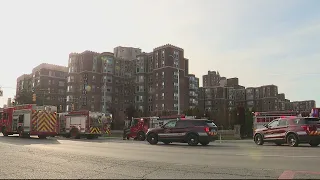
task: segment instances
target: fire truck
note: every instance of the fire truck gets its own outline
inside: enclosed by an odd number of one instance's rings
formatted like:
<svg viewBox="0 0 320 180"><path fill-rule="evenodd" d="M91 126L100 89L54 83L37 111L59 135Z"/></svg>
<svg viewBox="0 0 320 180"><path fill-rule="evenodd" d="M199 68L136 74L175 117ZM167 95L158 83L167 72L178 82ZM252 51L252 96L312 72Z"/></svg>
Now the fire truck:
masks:
<svg viewBox="0 0 320 180"><path fill-rule="evenodd" d="M265 124L269 123L270 122L275 119L280 118L295 116L298 116L300 113L296 111L274 111L272 112L255 112L253 118L253 130L261 128L263 128Z"/></svg>
<svg viewBox="0 0 320 180"><path fill-rule="evenodd" d="M19 134L19 137L23 138L24 137L30 137L30 135L35 135L42 139L51 136L56 136L58 132L58 123L56 114L57 108L56 106L37 106L34 104L27 104L23 105L19 105L12 107L4 108L1 114L0 125L2 134L5 136L16 134Z"/></svg>
<svg viewBox="0 0 320 180"><path fill-rule="evenodd" d="M93 112L85 110L81 110L83 111L75 111L63 113L59 113L58 115L60 124L59 131L59 135L61 135L68 138L73 138L78 139L82 137L86 137L88 139L93 139L103 135L104 134L110 134L110 127L112 119L112 115L110 114L106 114L99 112Z"/></svg>
<svg viewBox="0 0 320 180"><path fill-rule="evenodd" d="M320 108L312 108L310 115L312 117L320 117Z"/></svg>
<svg viewBox="0 0 320 180"><path fill-rule="evenodd" d="M128 119L125 123L128 130L127 129L126 138L128 139L132 138L136 140L144 141L146 138L146 134L149 128L155 128L163 126L163 125L172 120L183 119L187 117L184 115L174 115L172 116L152 117L145 117L133 118L129 121Z"/></svg>

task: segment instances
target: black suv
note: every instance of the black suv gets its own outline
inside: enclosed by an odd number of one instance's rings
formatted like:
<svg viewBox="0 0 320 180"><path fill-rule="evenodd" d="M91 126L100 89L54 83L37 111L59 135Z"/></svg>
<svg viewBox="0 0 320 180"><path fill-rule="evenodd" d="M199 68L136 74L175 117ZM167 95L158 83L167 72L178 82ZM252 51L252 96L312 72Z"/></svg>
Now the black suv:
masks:
<svg viewBox="0 0 320 180"><path fill-rule="evenodd" d="M170 121L164 125L159 128L150 128L146 134L148 142L153 145L158 143L159 141L165 144L169 144L173 142L187 143L192 146L196 146L199 142L202 145L207 145L211 142L217 140L217 126L211 120L199 119L183 119L181 120L174 120Z"/></svg>

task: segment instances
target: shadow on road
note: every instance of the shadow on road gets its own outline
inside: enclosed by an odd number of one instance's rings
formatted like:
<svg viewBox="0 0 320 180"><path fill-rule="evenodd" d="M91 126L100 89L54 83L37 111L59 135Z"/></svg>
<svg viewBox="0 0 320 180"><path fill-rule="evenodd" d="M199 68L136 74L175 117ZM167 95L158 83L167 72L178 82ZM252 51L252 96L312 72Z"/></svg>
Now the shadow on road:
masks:
<svg viewBox="0 0 320 180"><path fill-rule="evenodd" d="M297 147L290 147L289 145L285 144L281 145L277 145L272 143L267 143L261 146L258 147L262 147L264 146L269 147L279 147L279 148L283 147L294 148L292 149L301 148L320 148L320 146L314 147L312 147L308 144L299 144L299 146Z"/></svg>
<svg viewBox="0 0 320 180"><path fill-rule="evenodd" d="M169 147L176 148L174 147L185 148L189 148L187 149L194 148L199 148L204 149L213 148L217 148L234 147L240 147L236 144L232 144L218 143L213 143L206 146L203 146L199 144L200 145L194 146L189 146L188 144L184 143L176 143L166 144L160 143L158 144L157 145L157 146L164 147Z"/></svg>
<svg viewBox="0 0 320 180"><path fill-rule="evenodd" d="M24 138L20 138L17 136L7 136L9 137L0 136L0 143L4 143L18 145L24 145L41 144L60 144L58 140L54 138L42 139L40 139L36 137Z"/></svg>
<svg viewBox="0 0 320 180"><path fill-rule="evenodd" d="M102 143L107 142L108 139L106 138L90 139L83 138L79 139L65 138L67 137L56 136L58 137L54 137L58 140L65 140L69 141L82 142L87 142Z"/></svg>

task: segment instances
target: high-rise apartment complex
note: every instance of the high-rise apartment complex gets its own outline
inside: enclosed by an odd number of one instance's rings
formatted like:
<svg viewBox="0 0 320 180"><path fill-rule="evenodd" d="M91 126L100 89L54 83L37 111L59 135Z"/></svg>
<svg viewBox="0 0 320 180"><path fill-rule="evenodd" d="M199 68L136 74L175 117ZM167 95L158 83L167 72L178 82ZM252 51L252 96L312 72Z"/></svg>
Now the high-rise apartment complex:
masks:
<svg viewBox="0 0 320 180"><path fill-rule="evenodd" d="M181 48L169 44L155 48L151 53L142 53L139 48L125 47L118 47L114 48L114 53L104 52L106 53L99 53L88 51L81 53L70 53L68 66L69 70L67 92L67 111L73 110L85 109L93 111L112 112L116 119L123 120L126 118L126 111L128 107L132 106L144 115L177 114L180 107L180 112L186 109L197 105L197 92L199 84L199 80L193 76L188 76L188 59L184 58L184 52Z"/></svg>
<svg viewBox="0 0 320 180"><path fill-rule="evenodd" d="M57 106L59 111L64 111L65 109L66 85L67 67L43 63L33 69L31 74L27 75L23 75L17 78L16 101L21 104L30 103L35 103L39 105L45 105L47 104ZM32 102L32 95L36 93L36 102Z"/></svg>
<svg viewBox="0 0 320 180"><path fill-rule="evenodd" d="M208 74L207 75L203 75L203 86L204 88L208 87L219 86L220 84L220 80L221 78L219 72L213 71L208 71Z"/></svg>

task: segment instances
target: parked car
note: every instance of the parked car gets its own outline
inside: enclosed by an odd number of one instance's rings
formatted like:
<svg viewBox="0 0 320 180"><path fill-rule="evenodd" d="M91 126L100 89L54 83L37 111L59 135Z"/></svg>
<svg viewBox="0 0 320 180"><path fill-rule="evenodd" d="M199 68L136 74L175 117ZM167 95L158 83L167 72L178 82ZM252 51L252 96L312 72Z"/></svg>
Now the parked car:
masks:
<svg viewBox="0 0 320 180"><path fill-rule="evenodd" d="M297 146L302 143L307 143L314 147L320 145L320 119L311 117L292 117L290 118L282 118L276 119L265 125L264 124L264 128L256 129L254 133L254 142L258 145L262 145L266 142L271 142L277 145L287 144L291 146Z"/></svg>
<svg viewBox="0 0 320 180"><path fill-rule="evenodd" d="M173 143L171 142L187 143L192 146L198 145L199 143L202 145L207 145L211 142L215 141L217 138L217 132L218 128L211 120L201 119L183 119L179 120L173 120L158 128L154 128L148 129L147 134L147 141L153 145L158 143L159 141L168 144Z"/></svg>

